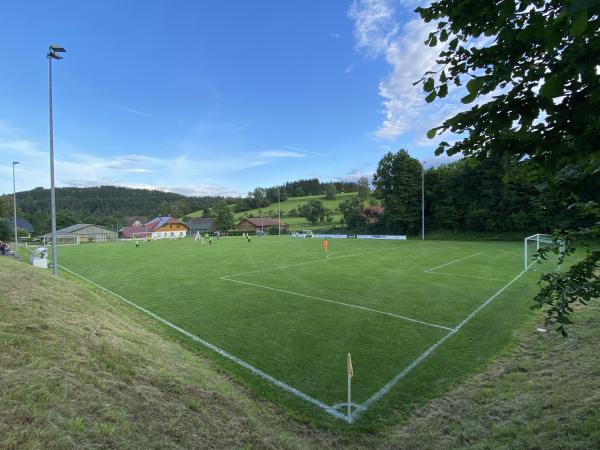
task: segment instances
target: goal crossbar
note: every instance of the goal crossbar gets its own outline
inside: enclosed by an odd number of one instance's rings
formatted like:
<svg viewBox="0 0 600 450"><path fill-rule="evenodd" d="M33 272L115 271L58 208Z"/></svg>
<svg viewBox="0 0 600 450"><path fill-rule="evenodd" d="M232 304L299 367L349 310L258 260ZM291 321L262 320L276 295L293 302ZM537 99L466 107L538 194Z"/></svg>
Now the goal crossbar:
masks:
<svg viewBox="0 0 600 450"><path fill-rule="evenodd" d="M556 243L552 235L548 234L537 233L535 234L524 238L524 269L526 272L529 268L530 262L530 257L537 254L542 247L546 247L555 245ZM564 245L559 241L558 243L560 247L560 253L564 252ZM528 246L535 245L535 250L532 255L531 250Z"/></svg>

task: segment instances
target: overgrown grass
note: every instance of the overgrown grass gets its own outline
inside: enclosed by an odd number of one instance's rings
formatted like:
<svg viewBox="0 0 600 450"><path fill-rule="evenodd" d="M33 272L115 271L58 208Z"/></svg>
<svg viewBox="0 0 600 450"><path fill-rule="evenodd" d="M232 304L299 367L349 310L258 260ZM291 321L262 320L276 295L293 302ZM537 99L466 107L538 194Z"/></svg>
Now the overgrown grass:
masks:
<svg viewBox="0 0 600 450"><path fill-rule="evenodd" d="M196 352L188 351L151 320L105 295L76 282L53 278L43 272L5 258L0 260L0 448L405 448L409 449L494 448L592 449L600 447L600 311L597 304L577 311L568 339L553 333L538 334L533 323L527 322L515 337L519 345L507 350L480 375L471 376L432 402L411 408L380 429L365 434L353 428L336 430L315 428L294 421L272 404L256 399Z"/></svg>

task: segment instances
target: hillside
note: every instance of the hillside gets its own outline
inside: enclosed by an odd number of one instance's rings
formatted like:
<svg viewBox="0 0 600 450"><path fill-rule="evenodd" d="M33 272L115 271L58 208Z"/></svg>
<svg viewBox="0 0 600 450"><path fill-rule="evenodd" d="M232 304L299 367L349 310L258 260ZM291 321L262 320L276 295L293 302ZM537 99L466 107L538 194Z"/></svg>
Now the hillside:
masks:
<svg viewBox="0 0 600 450"><path fill-rule="evenodd" d="M596 349L600 338L600 309L595 305L578 311L568 339L554 333L538 334L529 326L520 332L519 344L480 375L472 377L442 397L414 411L404 422L363 433L359 428L318 429L294 420L266 401L257 398L218 370L215 365L170 335L162 326L117 300L77 282L56 278L22 263L0 257L0 343L0 447L8 449L27 448L451 448L600 448L600 355Z"/></svg>
<svg viewBox="0 0 600 450"><path fill-rule="evenodd" d="M282 221L290 225L290 230L313 229L311 230L328 229L334 227L344 227L340 222L342 216L337 209L340 203L347 199L350 199L359 195L355 192L347 193L337 194L335 200L326 200L323 195L314 195L298 197L290 197L281 203ZM316 225L312 225L302 217L287 217L287 213L293 209L297 209L304 204L314 199L318 199L323 203L324 207L335 211L332 215L333 219L333 223L320 223ZM278 203L273 203L267 207L254 209L234 214L237 221L244 217L271 217L276 218L278 213ZM201 210L187 215L190 217L202 217L203 211Z"/></svg>
<svg viewBox="0 0 600 450"><path fill-rule="evenodd" d="M152 217L161 214L170 214L174 216L181 216L188 212L215 205L223 198L217 197L187 197L179 194L155 190L137 189L113 186L102 186L85 188L56 188L56 197L57 219L59 227L81 222L109 225L113 228L127 216L147 216ZM29 191L17 192L17 204L20 216L29 220L38 234L48 231L50 227L48 213L50 209L50 190L39 187ZM8 217L12 215L12 196L5 195L0 197L0 217Z"/></svg>

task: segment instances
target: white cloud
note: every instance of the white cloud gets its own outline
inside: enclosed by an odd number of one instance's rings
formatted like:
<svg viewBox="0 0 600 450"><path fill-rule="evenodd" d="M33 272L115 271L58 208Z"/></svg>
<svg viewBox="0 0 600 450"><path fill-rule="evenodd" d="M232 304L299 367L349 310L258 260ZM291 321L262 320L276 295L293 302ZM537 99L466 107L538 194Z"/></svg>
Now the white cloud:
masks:
<svg viewBox="0 0 600 450"><path fill-rule="evenodd" d="M347 74L351 73L354 69L354 64L350 64L349 67L348 65L344 71L345 74Z"/></svg>
<svg viewBox="0 0 600 450"><path fill-rule="evenodd" d="M139 115L147 117L150 117L151 115L151 114L135 109L123 107L117 107L117 108L127 112L130 112Z"/></svg>
<svg viewBox="0 0 600 450"><path fill-rule="evenodd" d="M355 0L351 6L348 15L355 23L354 33L357 49L363 49L373 56L377 56L385 51L394 35L397 33L398 26L394 18L394 9L388 0Z"/></svg>
<svg viewBox="0 0 600 450"><path fill-rule="evenodd" d="M343 36L340 34L335 32L331 32L330 34L330 38L331 37L335 39L339 39Z"/></svg>
<svg viewBox="0 0 600 450"><path fill-rule="evenodd" d="M306 154L297 151L281 150L268 150L259 152L257 156L260 158L302 158L306 157Z"/></svg>

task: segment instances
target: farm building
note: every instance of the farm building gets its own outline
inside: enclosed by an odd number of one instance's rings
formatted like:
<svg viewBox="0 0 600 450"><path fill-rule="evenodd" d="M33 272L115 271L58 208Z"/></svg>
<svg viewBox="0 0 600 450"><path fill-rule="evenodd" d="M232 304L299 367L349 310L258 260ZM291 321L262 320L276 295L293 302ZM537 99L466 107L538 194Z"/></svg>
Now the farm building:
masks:
<svg viewBox="0 0 600 450"><path fill-rule="evenodd" d="M61 240L67 243L67 239L72 238L72 242L77 242L81 243L86 242L103 242L117 239L117 232L101 226L92 224L76 224L71 226L57 230L56 234L59 241ZM41 237L45 242L50 241L52 237L52 233L47 233Z"/></svg>
<svg viewBox="0 0 600 450"><path fill-rule="evenodd" d="M199 232L200 233L211 233L217 231L216 226L215 219L209 218L192 218L188 223L189 231L192 236Z"/></svg>
<svg viewBox="0 0 600 450"><path fill-rule="evenodd" d="M170 216L160 216L142 225L125 227L120 230L122 237L127 239L136 238L143 238L160 239L185 237L188 230L188 226L179 220Z"/></svg>
<svg viewBox="0 0 600 450"><path fill-rule="evenodd" d="M262 231L268 232L269 229L274 228L278 228L279 224L280 223L278 219L266 218L246 218L236 225L236 230L247 232L251 232ZM287 229L288 224L281 222L281 230Z"/></svg>

